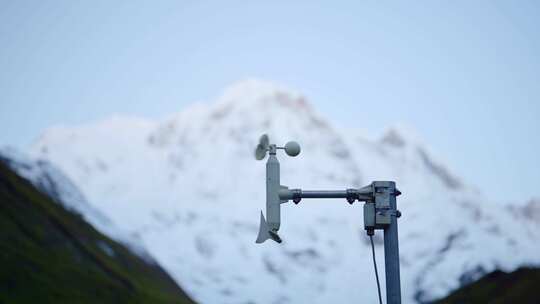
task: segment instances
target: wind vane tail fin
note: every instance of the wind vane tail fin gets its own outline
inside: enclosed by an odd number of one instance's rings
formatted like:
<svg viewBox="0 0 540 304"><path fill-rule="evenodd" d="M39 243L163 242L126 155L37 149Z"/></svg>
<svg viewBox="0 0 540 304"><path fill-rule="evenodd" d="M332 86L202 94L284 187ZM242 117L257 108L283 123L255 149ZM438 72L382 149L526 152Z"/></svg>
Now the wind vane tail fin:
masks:
<svg viewBox="0 0 540 304"><path fill-rule="evenodd" d="M270 229L262 212L261 210L260 222L259 231L256 241L256 243L262 243L269 239L271 239L277 242L277 243L281 243L282 241L278 234L275 232L270 230Z"/></svg>
<svg viewBox="0 0 540 304"><path fill-rule="evenodd" d="M262 243L268 239L272 238L269 232L269 227L261 210L260 221L259 232L256 241L256 243Z"/></svg>

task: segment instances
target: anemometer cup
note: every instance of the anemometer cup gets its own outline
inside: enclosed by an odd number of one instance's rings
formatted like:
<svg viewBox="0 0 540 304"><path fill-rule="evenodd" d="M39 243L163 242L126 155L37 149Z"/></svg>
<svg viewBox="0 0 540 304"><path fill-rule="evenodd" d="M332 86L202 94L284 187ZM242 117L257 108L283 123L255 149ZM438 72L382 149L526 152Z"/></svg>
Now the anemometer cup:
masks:
<svg viewBox="0 0 540 304"><path fill-rule="evenodd" d="M295 157L300 154L301 150L300 146L297 142L293 141L288 141L284 147L284 149L285 151L288 156Z"/></svg>

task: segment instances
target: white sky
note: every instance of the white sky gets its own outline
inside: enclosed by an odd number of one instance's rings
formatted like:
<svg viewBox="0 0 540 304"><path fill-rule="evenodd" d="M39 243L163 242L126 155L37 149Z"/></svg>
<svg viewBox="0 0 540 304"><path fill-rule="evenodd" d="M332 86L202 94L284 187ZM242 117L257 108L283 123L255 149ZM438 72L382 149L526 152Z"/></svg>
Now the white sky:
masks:
<svg viewBox="0 0 540 304"><path fill-rule="evenodd" d="M252 76L280 83L304 92L315 106L335 123L346 127L363 129L378 134L387 126L402 123L412 126L450 168L468 182L479 186L489 197L502 202L524 201L533 196L540 196L540 36L540 5L533 1L405 1L397 4L355 1L349 2L245 1L217 1L213 3L201 1L0 1L0 144L8 144L24 149L46 128L52 125L86 123L120 113L151 117L162 117L180 110L190 102L211 99L229 84Z"/></svg>

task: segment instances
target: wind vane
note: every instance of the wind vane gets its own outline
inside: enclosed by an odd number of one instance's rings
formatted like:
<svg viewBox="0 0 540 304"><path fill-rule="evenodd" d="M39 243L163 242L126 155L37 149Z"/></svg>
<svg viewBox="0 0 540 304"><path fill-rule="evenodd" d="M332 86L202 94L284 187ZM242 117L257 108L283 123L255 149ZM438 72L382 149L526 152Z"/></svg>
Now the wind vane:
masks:
<svg viewBox="0 0 540 304"><path fill-rule="evenodd" d="M397 220L402 214L397 210L396 199L401 193L396 187L394 181L375 181L364 187L357 189L352 188L344 190L313 190L291 189L280 184L280 165L276 155L277 149L284 149L287 155L294 157L300 153L301 149L299 143L292 141L288 142L284 147L279 147L275 144L271 144L268 137L265 133L260 139L255 151L256 160L263 160L269 154L266 166L266 219L261 210L259 232L255 243L263 243L270 238L280 244L282 240L278 234L280 226L280 205L291 200L298 205L302 199L318 198L322 199L335 198L344 198L351 205L356 201L364 202L364 228L371 240L374 267L377 280L379 302L382 303L372 236L376 230L384 230L384 244L387 304L401 304L399 254Z"/></svg>

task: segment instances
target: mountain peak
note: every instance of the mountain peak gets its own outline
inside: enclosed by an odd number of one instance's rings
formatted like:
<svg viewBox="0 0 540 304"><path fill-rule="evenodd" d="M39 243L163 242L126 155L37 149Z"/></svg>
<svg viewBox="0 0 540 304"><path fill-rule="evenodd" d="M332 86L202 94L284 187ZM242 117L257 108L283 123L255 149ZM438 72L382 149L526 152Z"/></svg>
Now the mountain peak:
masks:
<svg viewBox="0 0 540 304"><path fill-rule="evenodd" d="M268 81L253 78L234 83L225 89L222 94L218 98L216 104L218 108L231 106L252 108L269 107L273 105L277 105L299 110L311 110L311 107L304 96L297 91L281 85Z"/></svg>
<svg viewBox="0 0 540 304"><path fill-rule="evenodd" d="M303 95L292 89L267 81L255 79L249 79L237 82L228 87L214 101L187 108L171 118L160 123L158 127L150 136L149 140L153 145L164 146L174 143L183 146L196 146L205 141L215 143L221 139L233 139L237 144L242 143L250 147L254 144L252 140L267 132L276 142L293 139L300 140L304 137L313 138L315 134L327 134L335 137L333 127L316 112Z"/></svg>
<svg viewBox="0 0 540 304"><path fill-rule="evenodd" d="M243 99L247 98L252 99L259 99L271 96L277 92L298 94L299 93L289 88L271 81L264 80L253 78L243 80L239 81L233 83L224 89L223 92L219 98L219 100L228 100L241 98Z"/></svg>

